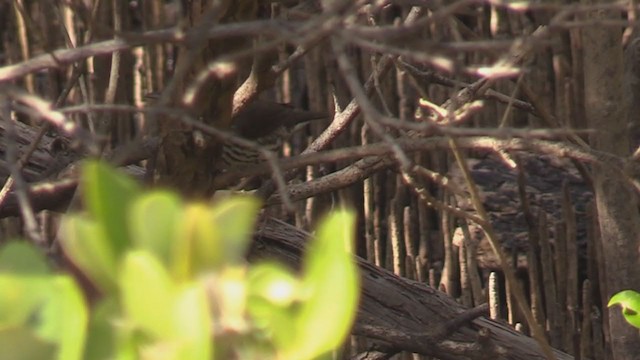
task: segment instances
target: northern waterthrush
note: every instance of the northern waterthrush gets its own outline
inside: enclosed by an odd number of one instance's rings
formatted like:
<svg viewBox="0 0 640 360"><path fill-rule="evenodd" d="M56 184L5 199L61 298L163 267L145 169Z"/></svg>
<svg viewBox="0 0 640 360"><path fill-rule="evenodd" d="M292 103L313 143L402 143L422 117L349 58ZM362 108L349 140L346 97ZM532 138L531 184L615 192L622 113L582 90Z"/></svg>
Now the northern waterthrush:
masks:
<svg viewBox="0 0 640 360"><path fill-rule="evenodd" d="M296 127L312 121L327 118L328 114L319 112L300 110L285 104L258 99L251 103L234 116L231 122L231 130L235 135L254 142L262 147L275 152L279 151L283 141L287 140ZM222 152L214 168L219 171L231 170L235 167L247 166L265 161L257 150L232 143L227 143L222 146ZM159 94L151 93L144 96L148 101L158 99Z"/></svg>
<svg viewBox="0 0 640 360"><path fill-rule="evenodd" d="M296 127L312 121L327 118L327 113L300 110L284 104L263 100L257 100L247 106L232 119L231 131L236 135L255 142L262 147L275 152L279 151L282 144L292 133ZM256 149L244 147L236 144L228 143L223 145L220 169L227 170L236 167L251 165L265 161Z"/></svg>

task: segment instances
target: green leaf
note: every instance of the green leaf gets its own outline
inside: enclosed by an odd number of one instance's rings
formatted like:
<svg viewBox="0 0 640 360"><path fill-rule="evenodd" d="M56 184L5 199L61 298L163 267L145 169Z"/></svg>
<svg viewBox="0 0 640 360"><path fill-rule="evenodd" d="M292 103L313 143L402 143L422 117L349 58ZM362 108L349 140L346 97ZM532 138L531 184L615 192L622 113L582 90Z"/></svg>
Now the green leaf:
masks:
<svg viewBox="0 0 640 360"><path fill-rule="evenodd" d="M39 314L51 293L49 280L52 276L46 275L25 276L0 273L0 327L25 326L31 326L33 322L39 321Z"/></svg>
<svg viewBox="0 0 640 360"><path fill-rule="evenodd" d="M41 360L56 359L57 351L54 343L48 342L38 336L32 331L24 327L18 327L14 328L6 328L0 329L0 360L31 360L36 359Z"/></svg>
<svg viewBox="0 0 640 360"><path fill-rule="evenodd" d="M213 309L215 320L215 327L236 333L243 333L249 328L246 317L246 303L248 296L247 282L246 278L247 274L245 267L235 266L228 266L223 269L204 277L211 303L214 305Z"/></svg>
<svg viewBox="0 0 640 360"><path fill-rule="evenodd" d="M317 237L310 243L304 264L303 291L303 303L296 321L296 329L295 336L297 340L294 347L288 350L285 357L293 359L307 359L316 357L338 347L346 339L356 315L358 299L358 286L359 280L355 263L351 252L355 223L355 216L351 213L343 210L332 213L320 226Z"/></svg>
<svg viewBox="0 0 640 360"><path fill-rule="evenodd" d="M256 198L248 196L235 196L224 200L214 206L213 211L213 218L218 230L220 238L222 239L223 251L228 264L236 264L243 260L254 231L254 227L260 207L260 203Z"/></svg>
<svg viewBox="0 0 640 360"><path fill-rule="evenodd" d="M253 266L249 273L249 282L250 294L247 304L248 310L256 327L267 331L277 349L287 349L293 347L297 339L291 335L291 329L296 327L295 318L300 292L300 281L287 269L281 265L273 263L266 263Z"/></svg>
<svg viewBox="0 0 640 360"><path fill-rule="evenodd" d="M200 283L193 283L181 289L172 312L176 334L179 334L177 339L181 345L179 358L184 359L200 359L205 360L212 359L214 351L212 339L212 317L209 307L208 298L204 288Z"/></svg>
<svg viewBox="0 0 640 360"><path fill-rule="evenodd" d="M259 202L253 198L245 197L237 197L224 201L212 208L202 204L192 204L187 206L184 211L179 232L173 250L172 273L178 279L189 279L196 275L220 268L225 265L232 265L242 261L248 245L259 206Z"/></svg>
<svg viewBox="0 0 640 360"><path fill-rule="evenodd" d="M121 287L121 300L126 314L136 327L158 339L165 339L170 338L174 332L171 315L166 312L174 307L175 288L166 270L154 256L145 251L132 251L127 254L122 267L119 283Z"/></svg>
<svg viewBox="0 0 640 360"><path fill-rule="evenodd" d="M182 214L182 203L178 196L172 193L163 191L158 191L141 196L132 206L129 226L131 230L131 237L138 249L148 250L155 255L165 264L170 264L172 250L175 242L182 240L176 238L179 224Z"/></svg>
<svg viewBox="0 0 640 360"><path fill-rule="evenodd" d="M8 352L18 358L34 349L49 349L47 355L35 358L54 358L67 360L82 359L87 321L87 311L82 294L72 279L64 275L55 276L47 275L22 275L0 274L0 328L6 331L0 332L0 343L13 339L17 343L22 343L25 347L22 352L10 350L5 346L1 347L3 355ZM56 345L55 351L51 350L51 345ZM11 348L15 344L7 345Z"/></svg>
<svg viewBox="0 0 640 360"><path fill-rule="evenodd" d="M186 207L181 220L181 227L178 234L178 241L174 242L173 258L172 265L172 273L178 281L188 281L197 275L208 270L219 267L224 261L224 255L221 250L220 239L216 226L214 225L211 210L207 206L200 204L191 204Z"/></svg>
<svg viewBox="0 0 640 360"><path fill-rule="evenodd" d="M92 280L94 284L104 291L113 291L115 288L117 274L116 259L102 226L90 220L78 215L73 216L69 215L63 219L61 231L62 233L61 244L65 252L69 257L83 272L87 276Z"/></svg>
<svg viewBox="0 0 640 360"><path fill-rule="evenodd" d="M276 306L285 307L291 306L298 298L300 285L298 280L288 269L281 265L276 263L263 263L252 266L249 272L249 286L251 298L257 297L263 299Z"/></svg>
<svg viewBox="0 0 640 360"><path fill-rule="evenodd" d="M56 276L51 279L49 299L42 311L42 317L40 323L37 327L37 332L42 338L58 344L58 359L65 360L82 359L86 337L88 318L88 311L82 293L73 280L73 279L67 276Z"/></svg>
<svg viewBox="0 0 640 360"><path fill-rule="evenodd" d="M622 313L627 322L636 328L640 329L640 293L632 290L624 290L614 295L610 300L607 306L611 307L615 305L620 305L622 308Z"/></svg>
<svg viewBox="0 0 640 360"><path fill-rule="evenodd" d="M122 323L115 320L121 317L118 306L117 299L111 297L101 301L91 309L90 318L84 356L85 359L116 359L116 334L117 325Z"/></svg>
<svg viewBox="0 0 640 360"><path fill-rule="evenodd" d="M6 272L16 274L46 274L50 272L49 268L43 255L29 243L13 241L5 245L0 250L0 272Z"/></svg>
<svg viewBox="0 0 640 360"><path fill-rule="evenodd" d="M103 229L113 249L113 253L118 257L129 245L129 241L127 229L129 206L139 193L139 187L132 179L103 163L98 161L87 161L82 168L82 175L85 199L91 215Z"/></svg>
<svg viewBox="0 0 640 360"><path fill-rule="evenodd" d="M139 331L137 331L126 324L121 323L117 325L117 330L115 333L115 360L135 360L142 359L146 360L144 357L140 356L140 349L149 342L147 339L143 339Z"/></svg>

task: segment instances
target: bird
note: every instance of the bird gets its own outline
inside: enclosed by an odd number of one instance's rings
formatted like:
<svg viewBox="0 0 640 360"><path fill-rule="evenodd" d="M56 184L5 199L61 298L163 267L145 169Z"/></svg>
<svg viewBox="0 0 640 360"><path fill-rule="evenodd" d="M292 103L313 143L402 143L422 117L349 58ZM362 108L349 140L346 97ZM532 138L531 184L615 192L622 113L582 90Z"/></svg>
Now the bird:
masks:
<svg viewBox="0 0 640 360"><path fill-rule="evenodd" d="M230 130L235 135L254 142L264 148L275 152L279 151L284 141L299 127L316 120L326 119L328 115L322 112L310 111L293 108L292 106L267 100L257 99L248 105L233 117ZM221 156L220 169L224 171L237 167L253 165L265 161L256 149L245 147L235 143L228 143L223 144Z"/></svg>
<svg viewBox="0 0 640 360"><path fill-rule="evenodd" d="M232 118L230 131L234 135L252 141L258 145L271 151L277 152L288 137L295 131L298 126L303 126L312 121L329 118L327 113L297 109L288 104L262 99L256 99L247 105ZM237 166L245 166L259 163L265 161L256 149L244 147L234 143L227 142L222 147L221 155L215 167L218 171L224 171L232 169ZM145 95L145 101L150 102L159 99L160 93L154 92Z"/></svg>

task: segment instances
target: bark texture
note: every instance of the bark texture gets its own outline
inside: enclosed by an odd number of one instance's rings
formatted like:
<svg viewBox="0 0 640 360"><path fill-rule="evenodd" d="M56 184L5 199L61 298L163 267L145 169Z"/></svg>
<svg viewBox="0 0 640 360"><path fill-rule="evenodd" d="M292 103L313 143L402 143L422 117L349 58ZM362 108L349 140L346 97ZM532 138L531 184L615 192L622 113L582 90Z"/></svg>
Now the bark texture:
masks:
<svg viewBox="0 0 640 360"><path fill-rule="evenodd" d="M622 156L629 154L629 145L627 123L628 94L623 91L623 76L624 72L622 44L622 34L619 28L590 27L583 30L585 89L585 111L589 127L595 131L591 138L592 147L598 150ZM593 165L592 171L601 237L605 282L601 284L604 298L608 299L615 293L625 289L636 288L640 282L640 269L637 265L640 241L640 219L636 195L625 179L609 170L606 164ZM640 352L640 337L636 329L628 325L624 320L619 310L608 311L608 319L611 349L614 360L635 359ZM615 20L620 18L621 14L615 11L593 11L587 17L593 20Z"/></svg>
<svg viewBox="0 0 640 360"><path fill-rule="evenodd" d="M358 317L352 333L384 342L383 348L412 352L447 360L474 359L545 359L543 353L533 339L515 331L510 326L484 318L478 318L469 323L463 324L448 337L441 337L443 327L465 311L464 307L448 296L421 283L401 278L386 270L358 258L361 275L362 290ZM276 259L295 267L299 266L304 244L310 235L292 226L277 220L266 220L257 232L251 256L254 260L263 258ZM557 360L573 359L573 357L559 351L554 351Z"/></svg>

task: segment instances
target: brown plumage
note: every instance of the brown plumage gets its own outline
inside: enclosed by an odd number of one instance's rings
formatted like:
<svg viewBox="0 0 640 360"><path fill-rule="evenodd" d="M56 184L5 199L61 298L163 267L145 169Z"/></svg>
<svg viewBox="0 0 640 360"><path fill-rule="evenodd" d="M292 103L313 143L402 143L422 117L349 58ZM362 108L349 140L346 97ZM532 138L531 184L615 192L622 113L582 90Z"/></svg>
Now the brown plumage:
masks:
<svg viewBox="0 0 640 360"><path fill-rule="evenodd" d="M265 100L256 100L249 104L232 119L232 130L238 135L248 139L254 140L269 135L282 129L291 130L297 125L310 121L327 118L327 113L308 111L296 109L288 105L278 103Z"/></svg>
<svg viewBox="0 0 640 360"><path fill-rule="evenodd" d="M246 139L254 141L258 144L272 151L278 151L283 141L289 137L297 125L302 125L311 121L329 118L327 113L302 110L294 108L289 105L266 100L258 99L248 104L231 120L231 131L236 135ZM215 167L219 170L225 170L237 166L243 166L258 163L263 160L257 151L234 144L225 144L222 148L221 161ZM147 100L156 100L160 95L156 93L152 93L145 96Z"/></svg>
<svg viewBox="0 0 640 360"><path fill-rule="evenodd" d="M278 151L283 141L288 138L296 126L312 121L327 118L327 113L300 110L284 104L263 100L257 100L249 104L232 119L231 130L237 135L253 141L266 148L273 151ZM244 166L261 162L263 160L257 152L251 149L232 144L224 144L222 155L223 168L228 169L235 166Z"/></svg>

